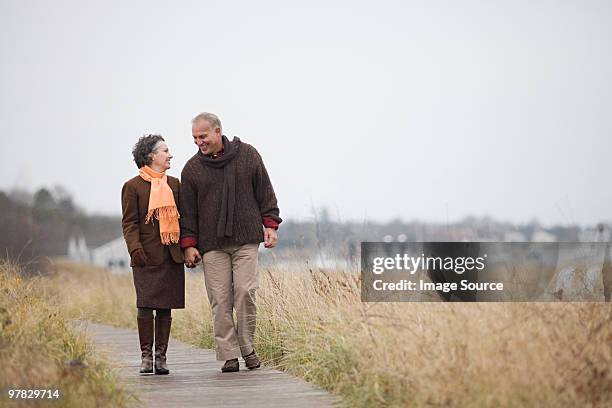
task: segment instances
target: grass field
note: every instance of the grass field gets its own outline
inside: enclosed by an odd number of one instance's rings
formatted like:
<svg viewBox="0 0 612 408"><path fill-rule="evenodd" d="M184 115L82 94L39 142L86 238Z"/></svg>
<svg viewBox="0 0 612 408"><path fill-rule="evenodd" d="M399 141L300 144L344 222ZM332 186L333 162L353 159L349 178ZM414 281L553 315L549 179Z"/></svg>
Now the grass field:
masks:
<svg viewBox="0 0 612 408"><path fill-rule="evenodd" d="M44 278L33 278L23 279L19 266L0 260L0 391L0 406L18 406L31 407L42 406L65 407L124 407L136 405L137 400L123 389L115 377L109 366L96 355L90 343L74 326L65 313L57 304L56 299L50 297L45 287L50 281ZM59 400L38 399L26 400L9 399L9 389L57 389L62 394Z"/></svg>
<svg viewBox="0 0 612 408"><path fill-rule="evenodd" d="M449 406L454 407L541 407L612 406L612 305L608 303L364 303L360 302L359 279L356 273L312 271L305 264L302 269L260 268L256 349L266 363L303 378L343 397L348 406L363 407ZM58 306L69 316L127 327L135 327L135 296L131 275L117 276L95 268L58 261L45 286L49 298L62 300ZM173 311L173 336L201 347L213 348L212 323L201 270L187 276L186 310Z"/></svg>

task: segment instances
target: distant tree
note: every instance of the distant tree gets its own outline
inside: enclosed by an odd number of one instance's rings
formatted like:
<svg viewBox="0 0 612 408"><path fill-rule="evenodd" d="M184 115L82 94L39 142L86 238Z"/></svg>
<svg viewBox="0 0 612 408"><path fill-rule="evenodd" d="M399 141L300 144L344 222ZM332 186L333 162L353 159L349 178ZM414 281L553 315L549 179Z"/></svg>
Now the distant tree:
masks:
<svg viewBox="0 0 612 408"><path fill-rule="evenodd" d="M34 200L33 204L34 208L38 209L42 209L46 210L53 209L57 206L54 198L50 191L45 188L40 188L34 195Z"/></svg>
<svg viewBox="0 0 612 408"><path fill-rule="evenodd" d="M70 194L68 190L63 187L58 185L54 187L52 194L57 204L57 209L66 214L75 214L78 210L76 206L73 201L72 195Z"/></svg>
<svg viewBox="0 0 612 408"><path fill-rule="evenodd" d="M318 215L318 222L322 225L326 225L331 223L332 221L329 209L324 206L319 210Z"/></svg>
<svg viewBox="0 0 612 408"><path fill-rule="evenodd" d="M38 268L37 261L49 257L66 255L69 237L76 235L84 235L87 243L93 246L101 245L121 235L121 217L97 216L88 216L76 206L70 193L64 187L58 186L52 189L42 188L36 191L33 195L23 191L12 191L10 195L0 191L0 257L7 257L28 265L33 272Z"/></svg>
<svg viewBox="0 0 612 408"><path fill-rule="evenodd" d="M28 191L20 189L12 189L8 194L11 200L16 203L25 206L31 206L33 202L33 194Z"/></svg>

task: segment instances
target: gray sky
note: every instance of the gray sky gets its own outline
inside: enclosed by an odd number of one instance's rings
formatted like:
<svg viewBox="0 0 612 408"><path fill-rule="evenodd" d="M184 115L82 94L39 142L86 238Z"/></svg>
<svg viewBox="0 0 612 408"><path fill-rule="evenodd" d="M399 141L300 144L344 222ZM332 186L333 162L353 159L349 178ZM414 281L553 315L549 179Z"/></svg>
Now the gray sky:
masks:
<svg viewBox="0 0 612 408"><path fill-rule="evenodd" d="M545 223L588 223L611 220L612 199L610 154L612 147L612 1L351 1L263 2L231 1L156 2L0 1L0 132L3 148L1 188L64 185L88 211L120 214L120 188L137 170L131 159L131 147L142 133L162 132L175 156L170 174L178 176L185 161L197 150L191 139L190 119L203 110L220 115L226 135L237 135L260 150L271 176L284 218L308 218L312 206L326 205L343 219L452 221L468 215L489 215L501 220L523 222L536 218Z"/></svg>

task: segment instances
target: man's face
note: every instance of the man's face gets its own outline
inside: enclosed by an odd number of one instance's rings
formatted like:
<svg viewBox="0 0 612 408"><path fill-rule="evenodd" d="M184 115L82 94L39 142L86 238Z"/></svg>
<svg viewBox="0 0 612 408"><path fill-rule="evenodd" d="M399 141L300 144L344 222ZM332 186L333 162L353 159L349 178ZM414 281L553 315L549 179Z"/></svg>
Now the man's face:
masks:
<svg viewBox="0 0 612 408"><path fill-rule="evenodd" d="M218 152L222 149L222 136L220 128L213 129L210 123L206 120L200 120L192 124L192 135L195 143L203 154L206 155L214 154Z"/></svg>

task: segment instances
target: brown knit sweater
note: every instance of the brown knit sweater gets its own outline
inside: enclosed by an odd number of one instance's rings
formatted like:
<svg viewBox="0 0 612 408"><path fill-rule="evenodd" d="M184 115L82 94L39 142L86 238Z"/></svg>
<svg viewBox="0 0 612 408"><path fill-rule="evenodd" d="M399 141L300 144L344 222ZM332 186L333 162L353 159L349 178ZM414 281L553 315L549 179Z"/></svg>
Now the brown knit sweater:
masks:
<svg viewBox="0 0 612 408"><path fill-rule="evenodd" d="M247 143L241 142L238 155L232 160L236 160L236 200L234 214L233 232L231 237L217 237L217 224L221 207L224 173L223 168L214 168L204 165L197 154L188 160L181 172L180 209L181 239L189 237L195 238L198 250L202 253L232 245L263 242L263 230L262 219L266 217L281 223L275 193L261 157L255 148Z"/></svg>

